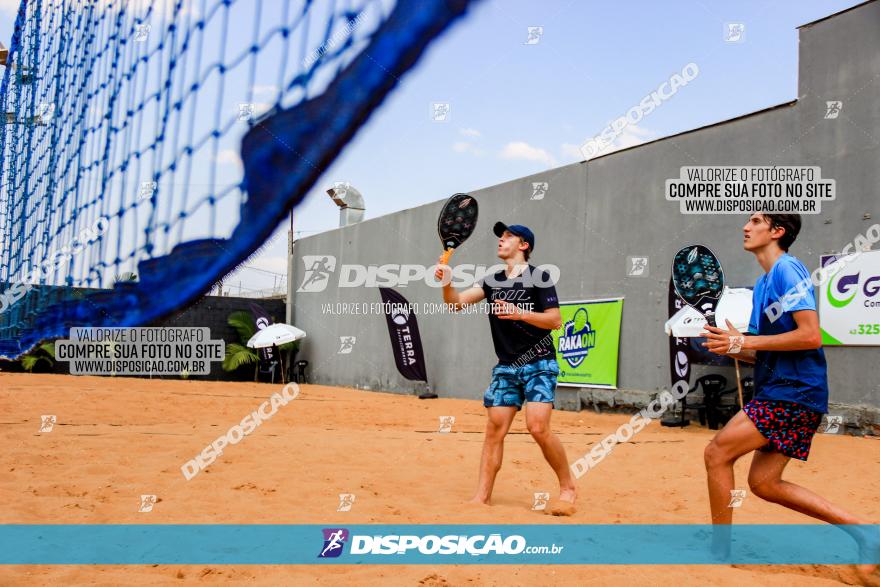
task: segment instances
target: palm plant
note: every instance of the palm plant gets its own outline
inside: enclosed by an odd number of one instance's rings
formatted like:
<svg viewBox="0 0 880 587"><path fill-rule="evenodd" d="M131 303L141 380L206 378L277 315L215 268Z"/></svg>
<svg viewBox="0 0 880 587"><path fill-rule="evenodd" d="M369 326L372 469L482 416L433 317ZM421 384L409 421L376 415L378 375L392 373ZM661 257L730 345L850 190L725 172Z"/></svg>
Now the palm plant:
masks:
<svg viewBox="0 0 880 587"><path fill-rule="evenodd" d="M226 354L222 365L224 370L229 372L234 371L245 365L254 364L255 368L254 375L254 381L258 381L260 356L258 351L247 347L246 343L257 332L255 321L251 312L241 310L230 313L226 322L238 333L239 342L226 344ZM292 342L277 346L278 350L282 352L292 351L298 349L298 342Z"/></svg>
<svg viewBox="0 0 880 587"><path fill-rule="evenodd" d="M256 333L256 325L251 313L246 311L234 311L228 317L227 322L237 332L240 342L226 344L226 354L222 366L225 371L234 371L244 365L255 364L254 381L258 381L259 355L255 350L246 346L246 342Z"/></svg>
<svg viewBox="0 0 880 587"><path fill-rule="evenodd" d="M32 372L39 362L44 361L51 366L55 364L55 345L54 341L50 341L43 343L33 351L23 356L20 360L22 366L27 372Z"/></svg>

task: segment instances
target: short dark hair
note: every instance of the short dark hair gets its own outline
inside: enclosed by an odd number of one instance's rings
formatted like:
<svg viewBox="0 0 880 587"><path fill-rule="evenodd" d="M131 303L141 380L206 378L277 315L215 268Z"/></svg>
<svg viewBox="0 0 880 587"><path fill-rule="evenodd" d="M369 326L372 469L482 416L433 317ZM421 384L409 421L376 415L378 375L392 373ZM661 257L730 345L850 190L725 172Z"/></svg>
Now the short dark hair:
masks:
<svg viewBox="0 0 880 587"><path fill-rule="evenodd" d="M786 232L779 238L778 243L781 249L787 252L796 239L801 229L802 223L800 214L782 214L762 213L762 215L768 222L772 229L779 228L783 228Z"/></svg>

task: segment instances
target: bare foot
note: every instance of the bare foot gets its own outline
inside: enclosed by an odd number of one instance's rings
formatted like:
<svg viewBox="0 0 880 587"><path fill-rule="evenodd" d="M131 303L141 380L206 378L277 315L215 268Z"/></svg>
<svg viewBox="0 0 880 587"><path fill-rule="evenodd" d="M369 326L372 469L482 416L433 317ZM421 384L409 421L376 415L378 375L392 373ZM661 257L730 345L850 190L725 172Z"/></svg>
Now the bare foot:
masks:
<svg viewBox="0 0 880 587"><path fill-rule="evenodd" d="M475 496L474 498L465 502L465 505L474 506L484 506L488 507L490 504L488 499L484 500Z"/></svg>
<svg viewBox="0 0 880 587"><path fill-rule="evenodd" d="M576 501L577 493L575 489L565 489L560 491L559 500L562 501L567 502L573 505Z"/></svg>
<svg viewBox="0 0 880 587"><path fill-rule="evenodd" d="M578 495L574 489L567 489L561 491L558 499L552 500L545 511L547 513L554 516L573 516L576 512L575 502Z"/></svg>
<svg viewBox="0 0 880 587"><path fill-rule="evenodd" d="M859 544L860 559L873 561L877 560L880 555L880 532L873 528L863 532L857 540ZM863 585L880 585L880 575L877 575L878 563L869 563L856 565L856 572L860 580Z"/></svg>
<svg viewBox="0 0 880 587"><path fill-rule="evenodd" d="M880 587L880 577L875 573L877 565L856 565L856 574L861 585L869 587ZM865 569L872 567L874 570L869 571Z"/></svg>
<svg viewBox="0 0 880 587"><path fill-rule="evenodd" d="M567 517L572 516L576 513L576 508L573 503L559 500L552 500L545 512L554 516L563 516Z"/></svg>

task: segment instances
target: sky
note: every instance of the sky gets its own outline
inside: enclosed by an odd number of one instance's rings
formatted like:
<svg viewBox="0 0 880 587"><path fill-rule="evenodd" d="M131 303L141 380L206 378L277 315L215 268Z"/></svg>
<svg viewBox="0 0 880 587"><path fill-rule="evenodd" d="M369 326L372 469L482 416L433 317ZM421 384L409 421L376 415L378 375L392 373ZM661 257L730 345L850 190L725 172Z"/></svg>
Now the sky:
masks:
<svg viewBox="0 0 880 587"><path fill-rule="evenodd" d="M698 65L699 75L616 140L610 151L711 124L797 99L798 26L856 5L861 0L718 0L665 2L641 1L604 2L589 0L484 0L434 44L325 173L293 215L298 238L338 227L338 209L324 191L336 181L348 181L364 195L369 219L585 159L579 147L690 63ZM286 221L250 265L225 280L232 288L261 289L279 283L286 271ZM8 46L18 2L0 0L0 39ZM745 25L739 43L724 40L729 22ZM449 103L449 114L445 122L431 120L433 103ZM529 43L529 27L542 27ZM232 156L227 164L232 170L239 164Z"/></svg>

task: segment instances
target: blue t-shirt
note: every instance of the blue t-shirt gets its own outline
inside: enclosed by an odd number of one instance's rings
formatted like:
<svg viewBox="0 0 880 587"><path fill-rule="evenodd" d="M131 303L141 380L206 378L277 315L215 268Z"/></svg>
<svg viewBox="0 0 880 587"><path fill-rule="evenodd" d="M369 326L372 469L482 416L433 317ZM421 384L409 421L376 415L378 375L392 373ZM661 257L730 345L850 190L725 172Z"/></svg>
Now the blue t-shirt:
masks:
<svg viewBox="0 0 880 587"><path fill-rule="evenodd" d="M819 348L810 350L784 351L757 351L754 372L756 400L780 400L798 403L818 412L827 413L828 403L827 366L823 350ZM753 291L753 307L749 328L750 333L760 335L776 335L794 330L798 327L791 313L803 310L816 310L815 296L808 269L797 259L785 252L775 263L769 272L758 278ZM764 312L775 302L779 302L776 311ZM772 322L770 316L777 318Z"/></svg>

